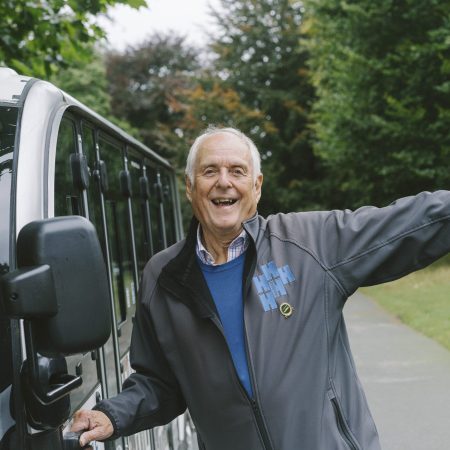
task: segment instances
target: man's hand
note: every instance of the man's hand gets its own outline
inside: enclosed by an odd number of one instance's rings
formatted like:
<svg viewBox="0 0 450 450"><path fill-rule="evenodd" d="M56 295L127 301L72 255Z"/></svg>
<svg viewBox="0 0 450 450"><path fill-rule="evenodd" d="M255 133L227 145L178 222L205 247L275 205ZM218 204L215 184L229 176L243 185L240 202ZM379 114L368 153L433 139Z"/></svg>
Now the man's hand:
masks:
<svg viewBox="0 0 450 450"><path fill-rule="evenodd" d="M76 432L86 430L80 437L80 444L82 447L94 440L105 440L113 434L114 430L113 426L110 420L103 412L94 410L78 410L73 417L73 422L71 427L71 431Z"/></svg>

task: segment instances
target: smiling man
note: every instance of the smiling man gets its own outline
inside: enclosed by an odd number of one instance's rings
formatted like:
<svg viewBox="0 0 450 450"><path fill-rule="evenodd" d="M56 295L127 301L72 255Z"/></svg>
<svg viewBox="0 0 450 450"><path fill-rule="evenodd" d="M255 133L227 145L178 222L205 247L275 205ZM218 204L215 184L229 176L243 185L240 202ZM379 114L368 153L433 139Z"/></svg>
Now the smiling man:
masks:
<svg viewBox="0 0 450 450"><path fill-rule="evenodd" d="M351 358L342 310L348 297L360 286L392 280L426 265L450 251L450 191L426 193L401 199L385 208L366 207L355 210L278 214L265 219L256 214L262 183L259 153L251 140L236 129L211 128L196 139L189 153L186 170L186 194L192 205L194 216L186 239L154 256L144 270L131 347L131 362L136 372L127 379L120 394L97 404L93 411L78 411L72 430L87 430L81 437L82 443L125 435L167 423L188 408L196 427L200 449L215 450L380 450L379 439Z"/></svg>
<svg viewBox="0 0 450 450"><path fill-rule="evenodd" d="M229 258L228 253L233 247L232 242L243 230L243 222L255 215L258 201L261 195L261 188L263 176L260 172L260 164L259 155L254 145L249 139L233 130L225 129L225 131L203 135L195 142L188 158L186 172L186 191L188 199L191 203L194 215L200 223L199 232L201 238L199 242L202 249L206 247L207 256L215 264L221 264L227 262Z"/></svg>

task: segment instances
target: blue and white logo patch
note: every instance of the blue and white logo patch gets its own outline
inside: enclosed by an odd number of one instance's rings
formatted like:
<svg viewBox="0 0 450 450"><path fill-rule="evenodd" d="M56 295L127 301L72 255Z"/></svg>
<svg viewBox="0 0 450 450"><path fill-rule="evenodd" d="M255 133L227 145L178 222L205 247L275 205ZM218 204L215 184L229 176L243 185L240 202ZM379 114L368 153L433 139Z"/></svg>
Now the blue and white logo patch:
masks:
<svg viewBox="0 0 450 450"><path fill-rule="evenodd" d="M265 312L272 310L277 309L278 305L276 301L277 298L288 295L285 286L294 282L295 278L289 265L285 265L281 267L277 267L273 261L269 261L268 263L260 266L261 275L255 275L253 278L253 282Z"/></svg>

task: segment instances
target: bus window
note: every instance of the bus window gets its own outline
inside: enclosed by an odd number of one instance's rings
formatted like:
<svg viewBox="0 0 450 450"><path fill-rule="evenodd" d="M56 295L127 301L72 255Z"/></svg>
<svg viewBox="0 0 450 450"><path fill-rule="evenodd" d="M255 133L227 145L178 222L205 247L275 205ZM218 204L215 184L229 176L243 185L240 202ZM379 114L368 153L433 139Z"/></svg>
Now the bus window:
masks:
<svg viewBox="0 0 450 450"><path fill-rule="evenodd" d="M176 234L175 220L174 201L174 194L172 191L172 186L171 182L170 175L163 170L161 173L161 180L163 187L163 193L164 211L166 231L167 241L167 245L169 246L173 244L177 241Z"/></svg>
<svg viewBox="0 0 450 450"><path fill-rule="evenodd" d="M81 125L83 154L86 155L90 178L89 186L87 192L89 216L89 220L93 223L96 229L103 252L104 257L106 262L107 258L106 240L102 216L102 208L100 186L99 178L94 177L95 171L98 170L98 161L95 140L95 129L83 121ZM103 396L108 397L117 394L118 390L118 384L115 376L116 372L114 353L113 336L111 335L103 347L104 352L103 363L105 370L104 376L106 380L103 386Z"/></svg>
<svg viewBox="0 0 450 450"><path fill-rule="evenodd" d="M81 193L74 188L70 159L71 154L78 153L77 149L75 124L71 119L64 117L61 122L58 135L55 165L55 194L54 198L55 212L54 216L75 215L83 215Z"/></svg>
<svg viewBox="0 0 450 450"><path fill-rule="evenodd" d="M7 107L0 107L0 276L9 271L10 207L12 170L13 151L15 139L16 125L18 114L17 108ZM1 363L0 378L0 405L6 405L0 409L0 447L6 446L7 435L13 428L14 424L9 407L10 403L10 396L13 373L10 320L2 315L0 309L0 359Z"/></svg>
<svg viewBox="0 0 450 450"><path fill-rule="evenodd" d="M157 182L158 178L158 174L157 169L151 166L146 166L147 177L149 181L150 194L150 199L149 203L150 207L150 214L152 219L151 226L154 253L158 252L165 248L164 244L163 231L161 227L160 212L160 204L158 198L156 187Z"/></svg>
<svg viewBox="0 0 450 450"><path fill-rule="evenodd" d="M132 203L133 221L135 237L135 244L139 277L146 263L153 253L151 238L151 220L149 204L150 184L147 178L140 160L137 155L129 152L129 162L128 167L131 175L132 185Z"/></svg>
<svg viewBox="0 0 450 450"><path fill-rule="evenodd" d="M105 247L106 245L103 230L101 208L99 186L98 180L94 179L94 173L96 169L96 153L94 135L94 129L83 122L82 125L82 138L83 154L86 155L90 179L88 190L88 197L89 219L95 226L104 255L106 255Z"/></svg>
<svg viewBox="0 0 450 450"><path fill-rule="evenodd" d="M105 195L105 205L112 273L114 301L116 309L117 324L121 328L123 324L126 330L122 330L119 343L121 354L128 349L131 331L131 318L134 314L136 299L136 287L134 281L132 252L131 248L132 244L131 238L127 198L122 195L120 184L120 172L125 168L121 150L118 146L111 143L100 136L99 143L100 158L105 162L109 187ZM130 324L125 324L128 316Z"/></svg>
<svg viewBox="0 0 450 450"><path fill-rule="evenodd" d="M17 108L7 107L0 107L0 275L9 271L9 250L10 228L10 202L12 173L13 153L18 112Z"/></svg>

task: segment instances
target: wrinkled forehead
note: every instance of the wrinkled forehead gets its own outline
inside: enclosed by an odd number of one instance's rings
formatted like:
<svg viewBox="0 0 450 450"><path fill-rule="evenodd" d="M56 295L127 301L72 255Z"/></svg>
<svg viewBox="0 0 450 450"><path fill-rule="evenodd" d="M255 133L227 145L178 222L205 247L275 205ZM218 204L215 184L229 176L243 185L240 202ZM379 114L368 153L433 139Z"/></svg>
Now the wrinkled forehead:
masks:
<svg viewBox="0 0 450 450"><path fill-rule="evenodd" d="M199 148L196 160L196 166L203 166L207 161L218 160L216 161L231 160L235 161L240 160L251 164L251 152L246 142L239 137L231 133L225 132L221 132L207 137L203 140Z"/></svg>

